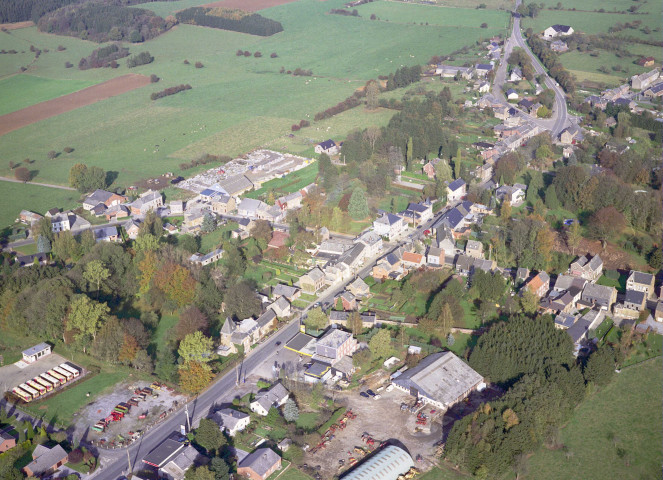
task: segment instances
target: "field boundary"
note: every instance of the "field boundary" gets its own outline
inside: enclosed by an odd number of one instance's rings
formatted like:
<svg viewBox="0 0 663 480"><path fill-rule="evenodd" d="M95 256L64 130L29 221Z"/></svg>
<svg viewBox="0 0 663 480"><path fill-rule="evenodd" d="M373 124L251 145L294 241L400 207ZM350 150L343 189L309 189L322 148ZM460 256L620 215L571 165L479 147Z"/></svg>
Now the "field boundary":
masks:
<svg viewBox="0 0 663 480"><path fill-rule="evenodd" d="M150 78L146 76L137 74L127 74L83 89L76 92L30 106L12 113L0 116L0 136L32 124L76 109L85 106L93 104L111 97L119 95L144 86L150 84Z"/></svg>

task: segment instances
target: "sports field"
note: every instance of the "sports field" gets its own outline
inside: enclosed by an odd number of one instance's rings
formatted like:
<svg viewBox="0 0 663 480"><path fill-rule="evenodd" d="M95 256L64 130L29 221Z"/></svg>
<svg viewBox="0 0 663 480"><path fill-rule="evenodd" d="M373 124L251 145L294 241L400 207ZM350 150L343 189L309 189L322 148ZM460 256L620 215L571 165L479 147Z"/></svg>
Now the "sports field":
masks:
<svg viewBox="0 0 663 480"><path fill-rule="evenodd" d="M529 458L529 473L548 480L576 478L603 480L608 478L631 479L649 479L660 478L660 470L663 457L661 446L663 439L661 428L663 417L661 412L663 376L662 361L660 357L635 366L623 369L608 386L593 395L581 404L570 421L561 431L561 441L566 448L555 450L542 449Z"/></svg>

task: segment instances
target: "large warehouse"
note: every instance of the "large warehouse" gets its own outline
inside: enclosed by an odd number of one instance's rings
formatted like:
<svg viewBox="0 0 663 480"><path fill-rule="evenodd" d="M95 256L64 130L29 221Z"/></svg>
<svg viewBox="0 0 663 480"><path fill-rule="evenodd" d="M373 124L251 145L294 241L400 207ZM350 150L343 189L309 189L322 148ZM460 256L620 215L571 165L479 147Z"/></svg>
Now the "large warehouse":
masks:
<svg viewBox="0 0 663 480"><path fill-rule="evenodd" d="M483 377L464 362L452 352L442 352L428 355L415 367L405 371L393 380L393 384L398 388L427 403L442 409L447 409L457 402L468 396L473 390L486 388Z"/></svg>
<svg viewBox="0 0 663 480"><path fill-rule="evenodd" d="M389 445L375 454L352 470L340 478L343 480L397 480L399 476L406 474L414 465L413 458L403 449L393 445Z"/></svg>

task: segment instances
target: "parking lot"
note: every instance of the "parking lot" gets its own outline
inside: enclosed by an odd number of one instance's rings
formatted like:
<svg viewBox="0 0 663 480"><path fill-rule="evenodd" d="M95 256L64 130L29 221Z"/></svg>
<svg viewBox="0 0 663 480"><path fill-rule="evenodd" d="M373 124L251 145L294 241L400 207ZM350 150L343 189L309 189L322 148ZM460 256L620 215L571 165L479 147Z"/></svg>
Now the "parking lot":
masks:
<svg viewBox="0 0 663 480"><path fill-rule="evenodd" d="M15 387L63 363L68 362L67 359L55 353L50 354L31 364L26 364L22 363L22 368L15 364L11 364L0 368L0 378L3 386L6 391L10 391Z"/></svg>

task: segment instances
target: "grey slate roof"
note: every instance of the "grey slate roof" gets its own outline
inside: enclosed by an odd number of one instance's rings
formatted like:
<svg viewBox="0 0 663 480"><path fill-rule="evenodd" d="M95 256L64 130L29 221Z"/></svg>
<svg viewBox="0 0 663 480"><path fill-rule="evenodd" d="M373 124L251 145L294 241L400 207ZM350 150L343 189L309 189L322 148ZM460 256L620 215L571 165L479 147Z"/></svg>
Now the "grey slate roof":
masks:
<svg viewBox="0 0 663 480"><path fill-rule="evenodd" d="M49 448L39 444L35 450L34 449L33 456L34 460L28 464L28 468L37 476L46 472L60 461L67 457L66 451L59 445L49 449Z"/></svg>
<svg viewBox="0 0 663 480"><path fill-rule="evenodd" d="M644 301L645 297L645 293L643 292L632 290L627 290L624 299L625 303L642 304Z"/></svg>
<svg viewBox="0 0 663 480"><path fill-rule="evenodd" d="M648 274L643 272L632 270L629 276L629 281L632 278L635 283L649 286L651 283L654 277L652 274Z"/></svg>
<svg viewBox="0 0 663 480"><path fill-rule="evenodd" d="M266 312L259 316L257 320L256 320L259 327L261 328L267 325L275 319L277 315L276 314L270 307ZM286 300L282 297L280 297L279 300L283 299L287 304L287 300Z"/></svg>
<svg viewBox="0 0 663 480"><path fill-rule="evenodd" d="M241 468L249 468L261 477L263 477L280 459L279 455L269 448L259 448L244 458L238 466Z"/></svg>
<svg viewBox="0 0 663 480"><path fill-rule="evenodd" d="M589 329L591 323L587 320L582 318L576 321L573 325L566 330L571 337L572 341L575 343L579 342Z"/></svg>
<svg viewBox="0 0 663 480"><path fill-rule="evenodd" d="M605 286L596 284L588 283L584 288L582 295L583 298L590 297L594 299L599 299L603 300L607 302L611 299L614 289L614 287Z"/></svg>
<svg viewBox="0 0 663 480"><path fill-rule="evenodd" d="M291 297L295 295L299 289L295 287L282 284L278 284L273 287L272 294L274 297L278 296Z"/></svg>
<svg viewBox="0 0 663 480"><path fill-rule="evenodd" d="M448 188L453 192L461 188L466 185L465 181L461 178L459 178L448 184Z"/></svg>
<svg viewBox="0 0 663 480"><path fill-rule="evenodd" d="M225 408L218 411L214 415L215 419L220 426L227 428L231 430L235 429L238 423L242 420L251 416L247 414L230 408Z"/></svg>

